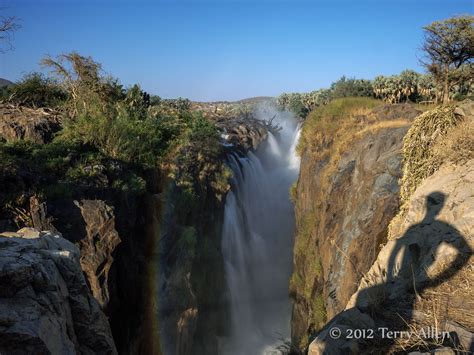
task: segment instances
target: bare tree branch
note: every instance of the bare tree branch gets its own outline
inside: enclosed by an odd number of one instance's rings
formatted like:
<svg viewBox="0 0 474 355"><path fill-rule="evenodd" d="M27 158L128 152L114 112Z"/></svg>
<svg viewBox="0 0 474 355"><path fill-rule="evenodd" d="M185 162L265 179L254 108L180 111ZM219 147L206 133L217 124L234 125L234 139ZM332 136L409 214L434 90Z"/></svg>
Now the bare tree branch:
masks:
<svg viewBox="0 0 474 355"><path fill-rule="evenodd" d="M5 51L13 49L12 41L13 33L21 27L18 23L18 19L14 16L8 17L0 16L0 45L2 45L5 47L0 47L0 53L4 53Z"/></svg>

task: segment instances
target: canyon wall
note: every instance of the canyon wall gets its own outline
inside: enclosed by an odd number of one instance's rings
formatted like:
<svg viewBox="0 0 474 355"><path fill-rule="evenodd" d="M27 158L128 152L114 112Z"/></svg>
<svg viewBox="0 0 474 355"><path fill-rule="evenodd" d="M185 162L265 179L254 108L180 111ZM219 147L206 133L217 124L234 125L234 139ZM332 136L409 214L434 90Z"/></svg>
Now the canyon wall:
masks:
<svg viewBox="0 0 474 355"><path fill-rule="evenodd" d="M320 160L314 159L310 148L302 152L300 174L296 188L295 205L297 227L294 251L294 268L290 286L290 293L294 301L292 323L292 341L303 348L312 334L323 326L325 322L342 310L355 290L363 274L370 268L386 238L388 224L398 210L399 202L398 196L399 190L398 180L401 176L401 154L402 140L408 129L410 121L418 112L412 108L397 107L391 112L391 117L387 117L386 108L380 108L375 112L377 116L372 124L373 129L364 131L360 135L352 134L343 151L334 152Z"/></svg>

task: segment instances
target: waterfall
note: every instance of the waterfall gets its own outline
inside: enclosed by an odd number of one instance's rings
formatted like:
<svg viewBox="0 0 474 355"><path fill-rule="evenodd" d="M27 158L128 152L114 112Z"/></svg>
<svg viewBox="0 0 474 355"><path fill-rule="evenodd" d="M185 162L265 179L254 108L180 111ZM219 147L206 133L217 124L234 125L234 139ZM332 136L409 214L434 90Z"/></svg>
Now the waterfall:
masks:
<svg viewBox="0 0 474 355"><path fill-rule="evenodd" d="M222 248L229 294L231 317L231 336L223 344L221 353L228 355L279 354L275 347L290 337L290 327L291 307L288 295L288 283L291 272L292 260L292 244L294 228L294 218L293 207L289 199L289 187L296 180L299 168L299 160L295 152L296 145L299 134L299 127L291 114L286 112L271 112L267 107L258 111L258 115L267 119L276 115L273 122L281 127L281 131L274 135L270 133L268 139L254 153L250 152L244 157L235 155L229 158L229 164L233 172L232 190L228 193L225 205L222 241Z"/></svg>

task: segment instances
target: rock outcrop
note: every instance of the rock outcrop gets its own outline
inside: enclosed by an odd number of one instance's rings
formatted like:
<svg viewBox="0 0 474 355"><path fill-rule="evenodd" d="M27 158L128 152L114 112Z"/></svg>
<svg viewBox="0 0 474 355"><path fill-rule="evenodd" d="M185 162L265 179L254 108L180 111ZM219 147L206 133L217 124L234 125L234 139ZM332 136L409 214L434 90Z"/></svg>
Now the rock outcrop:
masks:
<svg viewBox="0 0 474 355"><path fill-rule="evenodd" d="M191 106L193 110L199 111L208 118L215 122L221 134L222 141L225 145L232 146L233 150L237 149L244 153L245 152L252 149L257 149L258 145L266 139L269 131L277 130L277 127L271 125L271 122L257 118L256 108L264 105L271 101L271 99L262 97L236 102L223 102L205 103L193 102Z"/></svg>
<svg viewBox="0 0 474 355"><path fill-rule="evenodd" d="M70 241L76 243L80 251L80 264L92 293L102 308L106 308L110 300L110 293L109 274L114 260L113 255L121 241L120 237L115 224L115 215L112 207L102 200L65 200L41 203L37 197L30 197L30 210L33 226L39 230L65 231Z"/></svg>
<svg viewBox="0 0 474 355"><path fill-rule="evenodd" d="M16 233L0 233L0 354L76 354L113 354L117 353L108 321L88 288L79 263L79 250L74 245L57 234L29 229L23 229Z"/></svg>
<svg viewBox="0 0 474 355"><path fill-rule="evenodd" d="M231 120L219 122L218 126L223 133L221 135L225 143L233 146L244 151L252 149L255 150L259 145L262 142L267 138L268 131L272 128L264 122L253 118L240 118Z"/></svg>
<svg viewBox="0 0 474 355"><path fill-rule="evenodd" d="M84 220L87 237L78 242L81 252L81 257L80 261L82 269L86 275L92 292L94 296L103 308L110 302L109 285L109 273L114 260L113 254L121 240L115 226L115 218L113 209L101 200L82 200L76 203Z"/></svg>
<svg viewBox="0 0 474 355"><path fill-rule="evenodd" d="M4 104L0 104L0 138L4 139L8 142L23 140L28 140L33 142L42 144L51 141L54 135L61 127L61 118L59 114L49 109L32 109L27 107Z"/></svg>
<svg viewBox="0 0 474 355"><path fill-rule="evenodd" d="M152 218L160 218L149 213L148 196L129 198L116 193L101 193L103 199L79 199L64 198L42 201L36 196L30 197L30 213L33 225L36 229L59 231L70 241L76 245L80 252L79 262L88 286L101 308L109 318L116 345L120 352L129 353L144 351L141 347L147 346L149 334L144 330L148 296L147 291L148 276L147 257L152 251L148 249L149 240L153 238L152 231L148 231Z"/></svg>

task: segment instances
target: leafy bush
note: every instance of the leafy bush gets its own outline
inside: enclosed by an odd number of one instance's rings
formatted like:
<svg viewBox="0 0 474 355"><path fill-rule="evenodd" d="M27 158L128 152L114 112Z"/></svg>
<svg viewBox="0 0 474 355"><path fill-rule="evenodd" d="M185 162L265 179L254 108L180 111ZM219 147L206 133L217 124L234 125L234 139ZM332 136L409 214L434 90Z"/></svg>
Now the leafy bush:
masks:
<svg viewBox="0 0 474 355"><path fill-rule="evenodd" d="M327 104L330 100L331 95L330 90L322 89L306 93L294 93L288 94L284 93L277 98L277 105L281 109L288 110L294 112L297 116L301 118L305 118L308 113L312 110L321 105Z"/></svg>
<svg viewBox="0 0 474 355"><path fill-rule="evenodd" d="M174 122L175 118L171 117L160 117L151 110L145 94L136 85L124 92L123 98L112 102L96 101L89 101L86 109L81 109L76 116L66 120L63 130L60 134L59 140L68 140L82 144L91 145L98 149L101 153L114 159L118 159L128 163L132 162L149 166L155 166L174 138L180 133L180 127Z"/></svg>
<svg viewBox="0 0 474 355"><path fill-rule="evenodd" d="M207 191L202 189L212 188L218 199L222 198L229 188L228 181L230 177L230 172L220 158L220 154L222 154L222 148L219 142L219 136L217 128L214 123L208 120L200 114L189 114L185 116L186 125L182 134L175 145L174 157L170 176L181 189L191 192L197 196L205 196Z"/></svg>
<svg viewBox="0 0 474 355"><path fill-rule="evenodd" d="M67 187L103 189L117 189L128 192L141 193L147 188L143 177L147 169L163 166L175 179L176 185L195 199L206 195L209 188L220 197L227 191L230 173L220 159L221 149L218 131L215 124L201 115L189 111L190 101L185 99L163 100L145 93L136 85L125 90L116 79L103 76L101 66L89 57L83 57L75 52L54 58L47 58L42 62L53 69L59 80L54 88L64 88L61 92L66 100L63 107L67 114L63 121L63 127L52 143L41 146L25 142L1 145L2 168L10 164L13 177L17 168L26 167L41 176L48 176L51 194L66 192ZM49 88L53 81L37 74L27 79L24 86L18 86L38 104L38 97L43 98L42 104L51 102L36 94L46 92L43 88Z"/></svg>
<svg viewBox="0 0 474 355"><path fill-rule="evenodd" d="M34 108L43 107L56 107L63 103L67 98L67 93L54 81L39 73L32 73L23 77L22 80L15 84L4 89L1 93L1 100Z"/></svg>
<svg viewBox="0 0 474 355"><path fill-rule="evenodd" d="M350 78L343 77L337 81L332 83L330 88L331 94L331 98L354 97L373 97L373 88L370 80Z"/></svg>
<svg viewBox="0 0 474 355"><path fill-rule="evenodd" d="M422 83L420 74L410 70L404 70L401 74L388 77L380 76L376 77L373 82L374 92L376 96L390 103L398 103L404 101L417 101L419 94L419 89Z"/></svg>
<svg viewBox="0 0 474 355"><path fill-rule="evenodd" d="M279 108L292 111L301 118L305 118L309 113L320 106L328 104L331 100L348 97L375 97L392 104L404 102L440 102L442 90L432 74L420 74L411 70L404 70L399 75L385 76L378 76L372 81L368 80L343 77L332 84L329 89L323 89L306 93L284 93L279 96L276 101ZM457 100L463 100L474 95L474 85L473 66L466 64L451 72L451 76L463 79L456 79L450 87L449 98Z"/></svg>

